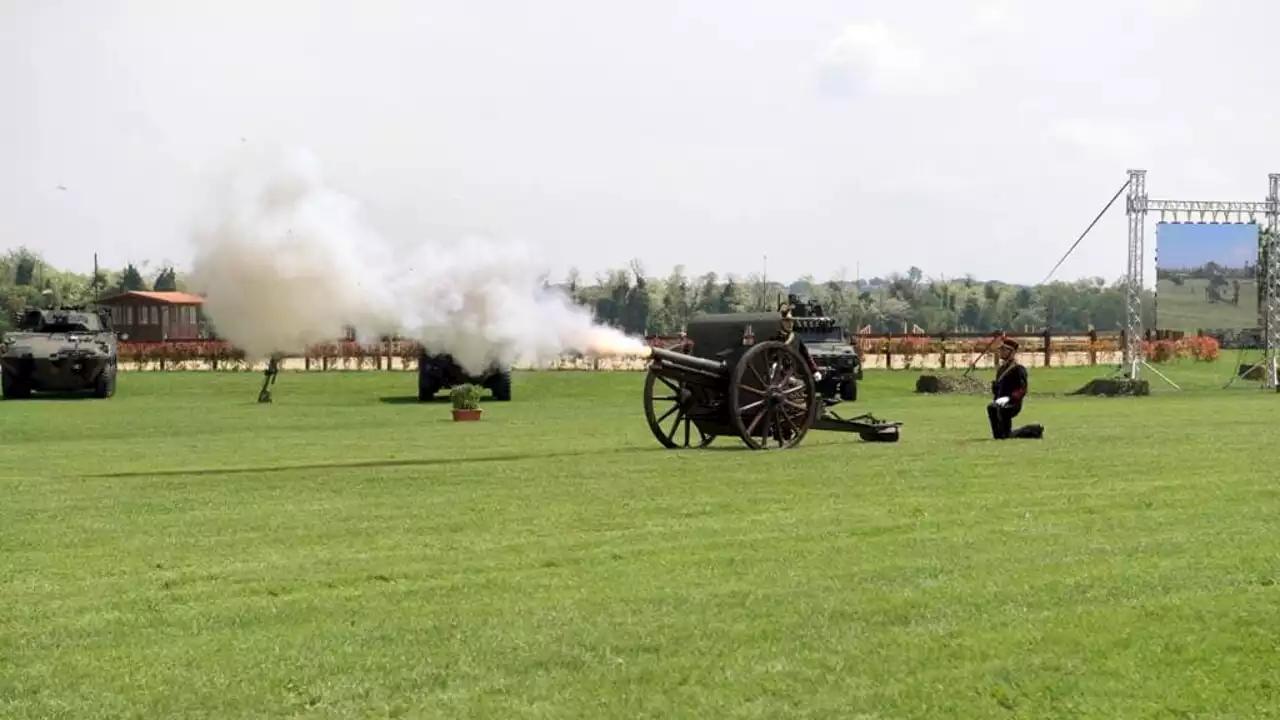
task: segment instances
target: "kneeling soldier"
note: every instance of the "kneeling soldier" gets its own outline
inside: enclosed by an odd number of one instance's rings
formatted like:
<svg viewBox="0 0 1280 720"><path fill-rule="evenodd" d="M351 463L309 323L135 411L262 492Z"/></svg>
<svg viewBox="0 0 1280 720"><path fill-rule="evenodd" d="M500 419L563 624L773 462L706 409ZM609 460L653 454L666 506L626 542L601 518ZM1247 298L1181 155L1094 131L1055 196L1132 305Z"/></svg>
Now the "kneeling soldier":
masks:
<svg viewBox="0 0 1280 720"><path fill-rule="evenodd" d="M1020 412L1029 386L1027 369L1016 361L1015 356L1018 344L1015 340L1005 338L999 349L999 361L996 378L992 385L993 401L986 407L993 439L1022 438L1042 438L1043 427L1039 425L1029 425L1013 430L1012 421Z"/></svg>

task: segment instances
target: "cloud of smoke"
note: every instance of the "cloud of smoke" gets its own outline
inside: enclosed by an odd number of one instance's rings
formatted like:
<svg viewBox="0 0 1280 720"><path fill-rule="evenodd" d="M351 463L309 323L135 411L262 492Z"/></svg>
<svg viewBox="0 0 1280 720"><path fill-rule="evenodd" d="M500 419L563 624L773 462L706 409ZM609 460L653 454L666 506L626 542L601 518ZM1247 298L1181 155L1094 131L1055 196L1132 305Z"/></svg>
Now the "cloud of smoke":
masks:
<svg viewBox="0 0 1280 720"><path fill-rule="evenodd" d="M352 326L365 338L394 333L421 341L431 351L451 354L466 371L480 372L491 363L542 362L569 351L608 355L641 353L645 344L616 330L595 324L590 313L545 284L528 249L475 239L448 245L430 244L395 247L363 220L359 203L325 185L319 162L310 154L299 152L269 158L235 174L225 188L213 222L196 234L196 251L189 284L205 297L205 311L221 336L257 359L275 352L302 353L310 344L332 341Z"/></svg>

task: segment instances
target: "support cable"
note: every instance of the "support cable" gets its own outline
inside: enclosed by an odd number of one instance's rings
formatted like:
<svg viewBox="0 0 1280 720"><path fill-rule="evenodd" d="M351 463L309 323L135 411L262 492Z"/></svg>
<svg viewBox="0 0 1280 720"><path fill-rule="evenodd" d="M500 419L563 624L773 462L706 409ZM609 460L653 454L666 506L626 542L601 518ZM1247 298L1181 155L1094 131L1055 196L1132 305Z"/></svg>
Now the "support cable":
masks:
<svg viewBox="0 0 1280 720"><path fill-rule="evenodd" d="M1100 220L1121 195L1128 187L1131 181L1126 181L1084 231L1070 247L1040 284L1042 285L1047 282Z"/></svg>

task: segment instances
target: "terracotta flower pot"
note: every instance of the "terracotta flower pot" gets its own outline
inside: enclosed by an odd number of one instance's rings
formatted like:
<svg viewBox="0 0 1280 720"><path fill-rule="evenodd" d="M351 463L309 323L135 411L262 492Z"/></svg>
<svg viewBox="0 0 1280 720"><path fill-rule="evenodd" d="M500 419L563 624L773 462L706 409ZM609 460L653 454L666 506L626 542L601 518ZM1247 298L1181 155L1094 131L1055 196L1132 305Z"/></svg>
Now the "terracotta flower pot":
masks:
<svg viewBox="0 0 1280 720"><path fill-rule="evenodd" d="M481 409L458 409L452 409L453 419L456 421L476 421L480 420L482 411Z"/></svg>

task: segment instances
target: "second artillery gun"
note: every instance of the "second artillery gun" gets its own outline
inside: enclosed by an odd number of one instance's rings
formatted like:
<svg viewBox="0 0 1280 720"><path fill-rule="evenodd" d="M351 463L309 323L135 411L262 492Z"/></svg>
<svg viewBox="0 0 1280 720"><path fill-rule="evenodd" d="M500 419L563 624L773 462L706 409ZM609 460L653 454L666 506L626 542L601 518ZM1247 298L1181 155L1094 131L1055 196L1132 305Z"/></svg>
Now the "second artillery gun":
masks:
<svg viewBox="0 0 1280 720"><path fill-rule="evenodd" d="M511 367L495 363L491 365L480 375L472 375L466 372L450 354L433 354L424 347L420 350L418 364L418 398L420 402L428 402L441 390L464 384L470 384L489 389L496 401L504 402L511 400Z"/></svg>
<svg viewBox="0 0 1280 720"><path fill-rule="evenodd" d="M4 399L20 399L30 397L33 392L90 392L97 398L109 398L115 394L118 365L118 338L112 326L110 312L102 308L91 309L81 306L44 309L30 307L18 314L18 330L4 335L0 345L0 366Z"/></svg>
<svg viewBox="0 0 1280 720"><path fill-rule="evenodd" d="M811 369L795 349L772 338L781 332L781 314L776 312L697 315L688 322L685 342L678 351L649 347L644 353L650 360L644 390L645 415L653 435L667 448L705 447L721 435L736 435L751 449L790 448L799 444L810 429L855 433L868 442L897 442L902 422L880 420L868 414L842 419L831 407L840 400L823 398L818 391Z"/></svg>

